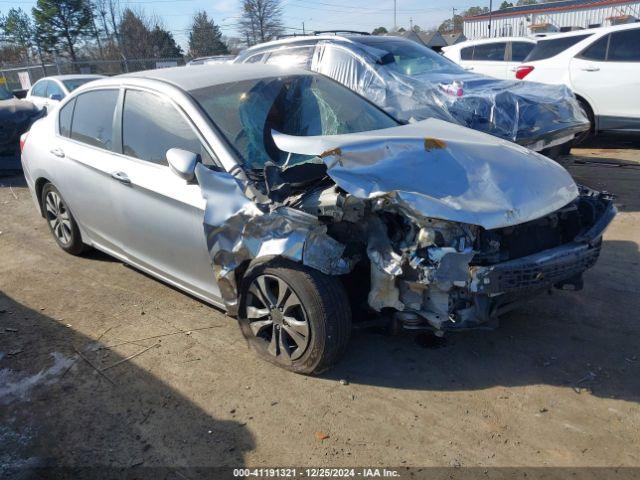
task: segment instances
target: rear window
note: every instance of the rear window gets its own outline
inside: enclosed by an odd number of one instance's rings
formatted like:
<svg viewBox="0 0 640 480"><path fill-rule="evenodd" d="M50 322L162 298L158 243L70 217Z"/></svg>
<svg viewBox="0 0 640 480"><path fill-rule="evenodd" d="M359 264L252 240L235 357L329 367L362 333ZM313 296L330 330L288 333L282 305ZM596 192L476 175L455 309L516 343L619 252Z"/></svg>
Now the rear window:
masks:
<svg viewBox="0 0 640 480"><path fill-rule="evenodd" d="M63 83L68 91L71 92L81 86L89 82L96 80L96 78L78 78L74 79L71 79L63 80Z"/></svg>
<svg viewBox="0 0 640 480"><path fill-rule="evenodd" d="M525 59L525 61L536 61L550 58L555 56L581 41L590 36L592 34L587 34L583 35L578 35L539 41L528 56Z"/></svg>
<svg viewBox="0 0 640 480"><path fill-rule="evenodd" d="M461 60L472 60L473 58L473 50L474 50L473 46L469 46L471 47L466 47L461 49L461 51L460 56Z"/></svg>

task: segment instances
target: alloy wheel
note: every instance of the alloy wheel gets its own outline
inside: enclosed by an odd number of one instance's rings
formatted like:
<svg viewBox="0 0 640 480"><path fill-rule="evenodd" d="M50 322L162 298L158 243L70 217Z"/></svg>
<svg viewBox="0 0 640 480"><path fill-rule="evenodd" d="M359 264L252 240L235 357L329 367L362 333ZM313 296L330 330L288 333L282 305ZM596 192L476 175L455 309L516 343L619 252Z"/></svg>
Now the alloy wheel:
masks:
<svg viewBox="0 0 640 480"><path fill-rule="evenodd" d="M48 221L54 235L61 244L67 245L71 242L72 236L72 228L69 213L62 199L58 193L54 191L50 191L46 193L45 202L45 206L47 221Z"/></svg>
<svg viewBox="0 0 640 480"><path fill-rule="evenodd" d="M307 316L300 300L291 287L283 280L275 276L266 274L256 277L252 282L248 291L246 309L246 315L252 334L258 339L264 342L268 353L273 356L292 361L301 357L309 345L311 332Z"/></svg>

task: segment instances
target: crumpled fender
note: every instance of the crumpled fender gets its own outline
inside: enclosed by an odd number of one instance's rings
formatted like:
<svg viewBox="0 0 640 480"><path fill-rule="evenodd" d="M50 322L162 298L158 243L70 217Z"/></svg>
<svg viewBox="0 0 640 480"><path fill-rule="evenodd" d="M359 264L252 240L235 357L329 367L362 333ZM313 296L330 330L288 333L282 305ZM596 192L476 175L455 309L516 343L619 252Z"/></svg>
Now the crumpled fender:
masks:
<svg viewBox="0 0 640 480"><path fill-rule="evenodd" d="M342 258L345 247L326 234L326 226L320 224L315 216L285 206L276 206L271 209L261 209L245 195L237 179L230 174L210 169L199 163L194 170L206 203L203 224L209 253L220 290L229 314L234 315L238 313L238 288L236 280L236 269L244 263L255 259L273 256L281 256L304 264L327 274L339 274L348 273L352 267Z"/></svg>

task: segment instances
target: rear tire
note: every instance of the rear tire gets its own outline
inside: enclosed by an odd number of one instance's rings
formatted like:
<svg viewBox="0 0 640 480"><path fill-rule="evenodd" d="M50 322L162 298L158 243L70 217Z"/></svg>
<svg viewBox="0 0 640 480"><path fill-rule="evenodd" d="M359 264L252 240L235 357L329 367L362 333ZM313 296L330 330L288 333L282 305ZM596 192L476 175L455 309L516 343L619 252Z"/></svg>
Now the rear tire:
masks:
<svg viewBox="0 0 640 480"><path fill-rule="evenodd" d="M593 111L586 101L579 98L578 97L578 101L582 108L590 123L590 129L577 135L576 136L573 141L573 146L578 146L584 143L595 135L595 117Z"/></svg>
<svg viewBox="0 0 640 480"><path fill-rule="evenodd" d="M319 374L337 362L346 349L351 331L351 311L346 293L339 279L288 260L279 258L268 262L259 262L250 266L241 283L240 309L238 318L242 333L260 357L285 369L302 374Z"/></svg>
<svg viewBox="0 0 640 480"><path fill-rule="evenodd" d="M55 186L50 183L46 183L43 188L41 196L42 210L50 230L57 244L65 251L73 255L80 255L85 249L77 223L62 196Z"/></svg>

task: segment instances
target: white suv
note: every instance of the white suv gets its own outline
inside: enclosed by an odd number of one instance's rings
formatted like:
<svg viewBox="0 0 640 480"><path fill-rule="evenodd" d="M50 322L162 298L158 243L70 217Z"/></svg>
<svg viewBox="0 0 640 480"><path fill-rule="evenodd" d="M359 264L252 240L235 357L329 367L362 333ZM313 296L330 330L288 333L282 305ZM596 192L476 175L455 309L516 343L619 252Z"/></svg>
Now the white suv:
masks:
<svg viewBox="0 0 640 480"><path fill-rule="evenodd" d="M591 120L593 133L605 130L621 130L640 131L640 23L615 26L578 31L555 35L547 39L540 39L535 47L516 72L516 78L551 84L564 84L573 90Z"/></svg>
<svg viewBox="0 0 640 480"><path fill-rule="evenodd" d="M442 49L444 56L459 64L467 70L501 79L512 79L517 67L528 55L536 44L536 40L532 38L516 37L503 37L478 40L472 40L449 46Z"/></svg>

